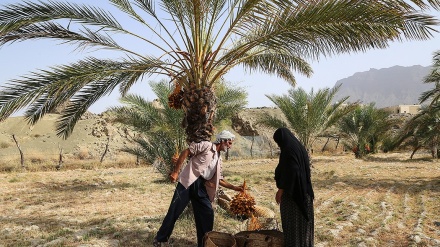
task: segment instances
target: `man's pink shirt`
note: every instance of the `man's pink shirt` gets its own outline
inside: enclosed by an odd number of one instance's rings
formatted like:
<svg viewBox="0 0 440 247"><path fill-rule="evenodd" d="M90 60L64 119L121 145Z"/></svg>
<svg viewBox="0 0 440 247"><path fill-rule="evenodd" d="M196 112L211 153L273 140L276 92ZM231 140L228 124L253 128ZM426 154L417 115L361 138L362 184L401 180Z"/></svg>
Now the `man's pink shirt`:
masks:
<svg viewBox="0 0 440 247"><path fill-rule="evenodd" d="M216 145L211 142L204 141L197 143L190 143L189 150L192 156L189 160L187 165L183 169L179 177L179 181L186 189L200 177L212 162L216 162L217 164L215 168L217 171L212 178L205 182L205 185L211 202L214 201L215 196L217 189L219 185L219 180L223 179L222 172L222 166L221 168L222 161L221 157L216 149Z"/></svg>

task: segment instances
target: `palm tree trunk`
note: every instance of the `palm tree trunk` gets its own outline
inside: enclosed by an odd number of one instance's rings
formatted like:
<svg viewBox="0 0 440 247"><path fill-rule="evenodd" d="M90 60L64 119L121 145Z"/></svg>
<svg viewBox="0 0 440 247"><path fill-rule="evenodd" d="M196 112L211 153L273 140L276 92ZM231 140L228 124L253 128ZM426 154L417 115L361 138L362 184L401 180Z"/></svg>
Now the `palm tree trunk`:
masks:
<svg viewBox="0 0 440 247"><path fill-rule="evenodd" d="M327 137L327 140L323 147L322 146L321 152L324 152L327 145L329 141L330 137Z"/></svg>
<svg viewBox="0 0 440 247"><path fill-rule="evenodd" d="M410 159L413 159L414 154L418 151L417 150L421 148L421 146L416 146L413 150L412 155L411 153Z"/></svg>
<svg viewBox="0 0 440 247"><path fill-rule="evenodd" d="M193 83L189 90L185 90L183 94L183 101L182 107L185 113L184 120L183 118L182 126L185 130L187 135L187 141L191 142L210 141L214 131L213 121L215 116L217 103L216 98L211 87L196 88Z"/></svg>
<svg viewBox="0 0 440 247"><path fill-rule="evenodd" d="M438 158L438 152L437 154L438 150L438 149L437 145L433 145L431 148L432 158Z"/></svg>
<svg viewBox="0 0 440 247"><path fill-rule="evenodd" d="M337 143L336 144L335 150L337 150L340 140L340 139L339 135L336 139Z"/></svg>

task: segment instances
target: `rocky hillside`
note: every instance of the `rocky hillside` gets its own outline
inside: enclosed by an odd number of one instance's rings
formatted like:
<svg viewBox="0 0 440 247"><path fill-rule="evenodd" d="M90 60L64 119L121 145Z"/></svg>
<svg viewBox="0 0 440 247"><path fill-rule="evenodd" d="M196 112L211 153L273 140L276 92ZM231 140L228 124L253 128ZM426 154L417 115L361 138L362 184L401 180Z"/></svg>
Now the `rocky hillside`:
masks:
<svg viewBox="0 0 440 247"><path fill-rule="evenodd" d="M350 96L349 101L351 102L360 101L366 104L368 103L375 102L376 107L380 108L397 105L406 104L418 104L418 99L422 92L426 91L433 87L433 85L423 83L423 79L430 71L430 67L425 67L418 65L409 67L395 66L390 68L376 69L371 69L368 71L355 73L354 75L336 82L335 86L342 85L339 91L335 97L335 102L346 96Z"/></svg>
<svg viewBox="0 0 440 247"><path fill-rule="evenodd" d="M28 125L23 117L12 117L0 123L0 159L4 160L14 158L18 153L17 147L12 137L14 135L23 152L32 156L43 155L49 158L54 158L58 156L60 152L67 155L72 155L76 156L81 155L85 158L97 158L103 151L108 143L111 148L108 156L111 157L118 153L118 149L123 146L129 144L130 132L124 128L119 128L110 123L108 118L103 115L97 115L90 113L86 113L77 124L71 136L66 141L56 135L55 126L59 114L48 114L34 126Z"/></svg>
<svg viewBox="0 0 440 247"><path fill-rule="evenodd" d="M115 159L120 153L120 148L131 144L130 140L134 137L136 133L131 132L126 128L114 124L106 114L99 114L86 113L77 124L71 135L66 141L56 135L55 127L58 114L48 114L34 126L29 126L23 117L12 117L0 123L0 160L18 159L19 153L15 142L12 137L14 135L23 152L28 156L41 156L53 159L58 157L60 152L67 156L81 157L91 159L99 159L108 145L107 159ZM238 156L261 155L262 149L267 146L272 134L257 124L259 114L280 114L279 109L267 108L256 108L254 109L246 109L237 114L233 119L231 127L225 127L236 133L238 137L231 154ZM253 149L251 154L251 145Z"/></svg>
<svg viewBox="0 0 440 247"><path fill-rule="evenodd" d="M81 119L68 139L64 140L56 136L55 125L59 114L49 114L34 126L29 126L23 117L12 117L0 123L0 161L15 160L20 158L19 152L12 136L14 135L19 145L26 157L37 157L56 161L61 151L66 158L72 157L82 159L99 160L107 148L105 160L116 160L122 156L121 148L131 144L132 139L137 134L124 127L115 124L107 114L98 114L87 113ZM257 123L261 115L273 115L282 116L281 111L276 108L263 107L246 109L242 110L233 117L231 126L225 126L219 127L219 131L226 128L235 133L237 138L234 144L234 148L230 150L230 157L242 158L251 157L275 157L277 148L272 139L273 131L263 127ZM314 149L319 151L326 144L327 138L323 137L316 142ZM338 142L334 139L330 139L325 148L333 152ZM397 114L392 118L399 118L402 123L407 120L410 115ZM337 153L342 151L342 145L338 145Z"/></svg>

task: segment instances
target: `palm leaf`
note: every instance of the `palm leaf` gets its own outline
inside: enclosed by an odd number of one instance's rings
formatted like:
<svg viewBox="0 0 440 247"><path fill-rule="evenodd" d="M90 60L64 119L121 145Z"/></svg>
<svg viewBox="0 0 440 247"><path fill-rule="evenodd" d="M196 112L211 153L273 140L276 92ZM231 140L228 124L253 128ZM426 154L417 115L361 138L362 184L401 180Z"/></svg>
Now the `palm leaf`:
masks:
<svg viewBox="0 0 440 247"><path fill-rule="evenodd" d="M134 55L142 56L134 52L128 50L122 47L114 40L110 36L101 34L99 32L86 28L80 33L69 30L56 23L48 22L29 25L22 28L12 31L5 35L0 37L0 45L13 42L24 41L32 39L51 38L61 40L65 43L72 43L77 45L77 49L83 49L89 47L98 47L123 51L130 53Z"/></svg>
<svg viewBox="0 0 440 247"><path fill-rule="evenodd" d="M58 126L65 131L71 131L70 126L75 123L78 118L78 113L84 113L91 104L104 95L108 94L115 89L117 85L122 85L122 90L124 90L124 85L133 83L143 75L151 73L159 69L162 63L152 58L148 60L123 60L119 62L111 60L102 60L94 58L87 58L74 64L56 67L51 71L43 71L40 73L35 73L28 77L24 77L20 80L14 80L5 86L3 91L0 92L0 115L3 120L19 109L27 105L31 105L25 115L32 124L36 122L43 116L71 98L71 106L66 109L70 113L63 116L63 121L72 120L63 125ZM64 134L65 138L69 135Z"/></svg>
<svg viewBox="0 0 440 247"><path fill-rule="evenodd" d="M292 85L296 83L294 75L292 71L297 71L309 77L312 73L312 69L308 63L304 60L299 57L291 56L287 54L283 54L278 51L271 50L261 53L255 53L258 55L251 55L246 57L242 62L245 68L254 69L259 70L265 73L278 75L281 78L287 81Z"/></svg>
<svg viewBox="0 0 440 247"><path fill-rule="evenodd" d="M420 97L419 96L419 100L422 104L428 100L432 100L431 101L430 105L433 105L440 101L440 51L438 51L434 53L432 67L430 73L425 77L424 82L425 83L434 83L434 87L432 89L422 93Z"/></svg>
<svg viewBox="0 0 440 247"><path fill-rule="evenodd" d="M341 106L349 97L342 98L336 105L331 103L340 86L331 89L327 88L321 89L316 92L312 89L308 94L303 88L294 89L290 89L287 95L277 96L275 95L267 96L281 111L288 123L284 123L283 120L270 116L264 116L261 123L266 126L276 128L284 126L293 130L303 144L308 148L312 148L313 144L316 140L318 136L322 135L325 131L339 121L345 115L354 110L354 106L349 104L346 108Z"/></svg>
<svg viewBox="0 0 440 247"><path fill-rule="evenodd" d="M247 94L243 88L238 87L234 87L225 82L221 82L221 83L217 85L216 92L217 101L218 107L216 116L214 124L217 124L226 119L230 119L247 104L246 98Z"/></svg>
<svg viewBox="0 0 440 247"><path fill-rule="evenodd" d="M7 5L0 13L0 33L2 35L29 25L36 23L60 19L65 19L82 24L97 26L110 29L111 30L122 30L122 27L110 12L105 11L99 8L89 6L70 3L50 1L51 2L41 2L35 3L28 1L22 3Z"/></svg>

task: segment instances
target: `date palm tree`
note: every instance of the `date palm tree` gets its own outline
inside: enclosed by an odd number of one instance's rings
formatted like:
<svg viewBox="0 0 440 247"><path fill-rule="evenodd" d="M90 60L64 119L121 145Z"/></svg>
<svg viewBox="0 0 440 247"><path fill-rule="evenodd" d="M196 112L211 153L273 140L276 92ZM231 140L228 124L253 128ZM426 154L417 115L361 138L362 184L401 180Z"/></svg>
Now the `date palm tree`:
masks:
<svg viewBox="0 0 440 247"><path fill-rule="evenodd" d="M286 121L276 116L267 115L263 116L260 123L268 127L276 128L281 127L285 127L289 128L296 134L298 138L309 151L312 151L313 144L317 140L318 136L338 122L340 118L347 114L355 108L357 104L345 104L349 97L344 97L336 103L332 103L334 97L341 85L331 88L320 89L316 92L312 89L308 94L303 88L294 89L290 89L287 95L266 95L281 111Z"/></svg>
<svg viewBox="0 0 440 247"><path fill-rule="evenodd" d="M57 126L57 134L67 139L82 114L97 100L118 88L122 95L126 94L133 85L144 78L156 75L166 76L176 86L169 98L170 106L183 110L185 130L189 141L209 140L213 132L213 125L216 109L215 87L225 73L238 65L250 71L259 71L275 75L295 85L295 72L309 76L313 73L308 61L321 57L350 52L363 52L369 49L386 48L390 42L408 40L427 40L439 21L423 12L431 8L440 9L440 0L414 0L410 1L390 0L177 0L107 0L116 7L111 12L98 5L73 3L67 1L34 1L30 0L0 7L0 46L16 42L40 39L52 39L76 46L81 51L88 48L116 50L121 57L104 59L94 56L87 57L73 63L38 71L10 82L0 89L0 122L20 109L27 108L25 115L31 125L64 102L71 101L60 116ZM118 19L112 14L122 12L137 24L134 30L120 22L128 18ZM143 48L136 50L132 42L139 42ZM122 43L126 40L131 40L127 45Z"/></svg>
<svg viewBox="0 0 440 247"><path fill-rule="evenodd" d="M399 131L390 141L389 147L390 151L399 147L410 146L412 147L412 152L409 159L412 159L415 153L421 148L427 148L431 150L433 158L438 158L438 148L440 144L440 112L436 111L432 108L428 106L422 106L421 111L414 116L406 122L404 126Z"/></svg>
<svg viewBox="0 0 440 247"><path fill-rule="evenodd" d="M389 117L389 113L381 109L377 109L374 105L374 103L364 106L358 105L355 110L342 117L338 124L341 133L345 135L346 139L345 145L353 151L356 158L361 158L368 153L377 151L378 145L389 136L390 128L397 122Z"/></svg>
<svg viewBox="0 0 440 247"><path fill-rule="evenodd" d="M174 166L171 161L171 157L176 153L180 153L183 149L187 148L185 131L181 128L183 112L169 107L168 102L168 96L173 90L165 80L158 82L151 82L150 85L157 98L155 101L149 101L145 99L140 95L134 94L128 94L120 99L124 106L111 107L108 112L114 116L114 122L118 123L138 134L139 135L132 137L135 145L124 147L122 151L135 155L144 160L149 164L156 164L156 168L166 177ZM242 110L246 103L247 94L243 88L233 86L225 82L220 82L216 91L216 96L218 100L218 116L213 124L219 124L221 121L229 119L238 111Z"/></svg>
<svg viewBox="0 0 440 247"><path fill-rule="evenodd" d="M420 104L427 103L427 105L423 105L420 112L407 122L399 132L392 140L390 144L390 148L394 149L404 144L413 146L413 151L410 157L412 159L417 150L423 147L431 149L433 158L439 158L440 155L438 151L440 143L440 51L434 52L432 68L429 74L424 80L425 83L433 83L434 87L430 90L423 92L419 98Z"/></svg>
<svg viewBox="0 0 440 247"><path fill-rule="evenodd" d="M419 99L420 103L424 103L428 101L430 101L429 105L432 110L435 111L440 111L440 50L436 52L435 52L433 56L433 59L432 68L430 72L426 78L424 79L424 83L432 83L435 85L432 89L422 93Z"/></svg>
<svg viewBox="0 0 440 247"><path fill-rule="evenodd" d="M434 83L434 87L421 95L420 99L419 99L421 103L427 102L429 100L431 101L428 108L426 112L430 121L428 127L431 139L430 146L432 153L433 158L440 158L439 146L440 144L440 50L434 53L433 60L432 68L430 74L425 78L424 83ZM427 123L424 124L428 125Z"/></svg>

